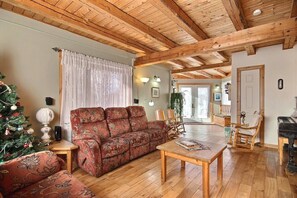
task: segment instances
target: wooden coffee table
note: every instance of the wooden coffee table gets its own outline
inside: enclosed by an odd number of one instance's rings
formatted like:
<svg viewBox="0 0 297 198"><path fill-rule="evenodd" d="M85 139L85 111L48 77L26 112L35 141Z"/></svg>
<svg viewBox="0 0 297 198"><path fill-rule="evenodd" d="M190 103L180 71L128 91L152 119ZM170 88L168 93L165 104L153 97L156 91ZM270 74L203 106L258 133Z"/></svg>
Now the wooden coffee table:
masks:
<svg viewBox="0 0 297 198"><path fill-rule="evenodd" d="M219 144L201 141L198 140L198 142L209 147L211 150L204 150L190 151L176 144L175 142L182 139L188 139L186 138L179 138L166 143L165 143L156 147L161 151L161 178L162 182L166 182L166 156L181 160L181 167L185 167L185 161L197 165L202 166L203 193L203 197L209 197L209 167L212 162L217 158L217 178L220 185L222 185L223 175L223 151L228 147L224 144Z"/></svg>

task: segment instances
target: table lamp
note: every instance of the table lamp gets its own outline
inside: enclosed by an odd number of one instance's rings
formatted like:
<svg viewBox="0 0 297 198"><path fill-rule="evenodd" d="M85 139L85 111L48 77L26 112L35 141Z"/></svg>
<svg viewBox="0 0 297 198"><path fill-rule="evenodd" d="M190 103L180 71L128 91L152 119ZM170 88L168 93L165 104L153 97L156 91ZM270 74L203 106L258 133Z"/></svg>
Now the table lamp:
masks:
<svg viewBox="0 0 297 198"><path fill-rule="evenodd" d="M42 108L38 110L36 114L36 119L44 125L41 129L41 131L43 134L44 135L40 138L42 139L44 143L49 143L51 142L49 132L51 131L51 127L48 126L48 125L54 118L54 113L51 109L47 108Z"/></svg>

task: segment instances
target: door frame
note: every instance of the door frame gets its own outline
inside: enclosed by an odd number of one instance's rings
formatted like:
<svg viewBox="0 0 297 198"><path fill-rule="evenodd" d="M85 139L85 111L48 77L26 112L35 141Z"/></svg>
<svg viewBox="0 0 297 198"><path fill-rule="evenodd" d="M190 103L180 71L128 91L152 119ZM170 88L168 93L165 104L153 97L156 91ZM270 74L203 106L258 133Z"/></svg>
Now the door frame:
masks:
<svg viewBox="0 0 297 198"><path fill-rule="evenodd" d="M241 73L242 71L255 70L259 70L260 74L260 85L259 83L260 89L259 99L260 101L260 112L263 117L262 126L261 126L259 135L260 139L260 144L263 145L264 145L264 126L265 122L264 115L264 106L265 88L265 83L264 85L265 79L264 80L265 74L265 65L254 65L256 66L251 66L241 67L237 68L237 123L240 123L241 101Z"/></svg>

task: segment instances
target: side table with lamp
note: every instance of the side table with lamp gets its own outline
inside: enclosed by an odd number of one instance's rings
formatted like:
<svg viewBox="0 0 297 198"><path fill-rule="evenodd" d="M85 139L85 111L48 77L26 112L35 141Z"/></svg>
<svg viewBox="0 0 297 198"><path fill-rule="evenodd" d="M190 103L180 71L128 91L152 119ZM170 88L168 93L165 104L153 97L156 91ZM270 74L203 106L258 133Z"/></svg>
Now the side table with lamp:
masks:
<svg viewBox="0 0 297 198"><path fill-rule="evenodd" d="M61 139L61 135L62 134L58 135L55 134L56 141L52 141L50 136L49 133L51 131L51 127L48 126L50 122L54 119L54 112L49 108L41 108L36 114L36 119L44 125L41 129L42 134L44 135L41 137L42 141L48 145L47 148L56 154L61 155L66 155L67 165L67 169L69 173L72 173L72 151L77 149L79 147L69 142ZM55 133L58 129L59 130L61 134L61 128L59 127L55 127Z"/></svg>

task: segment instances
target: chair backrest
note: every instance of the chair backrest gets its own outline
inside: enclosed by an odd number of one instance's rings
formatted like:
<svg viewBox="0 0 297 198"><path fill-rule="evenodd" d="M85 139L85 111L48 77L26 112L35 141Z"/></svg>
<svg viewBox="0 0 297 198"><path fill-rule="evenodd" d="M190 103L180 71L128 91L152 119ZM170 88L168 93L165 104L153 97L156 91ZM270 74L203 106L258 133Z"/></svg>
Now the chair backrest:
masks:
<svg viewBox="0 0 297 198"><path fill-rule="evenodd" d="M165 115L164 110L158 109L155 111L155 114L156 120L165 121L166 119Z"/></svg>
<svg viewBox="0 0 297 198"><path fill-rule="evenodd" d="M252 130L253 131L252 135L254 136L258 136L257 135L259 132L261 125L262 119L263 121L263 116L256 111L255 110L254 115L252 119L249 124L249 127L256 127L257 125L257 128Z"/></svg>
<svg viewBox="0 0 297 198"><path fill-rule="evenodd" d="M175 113L173 109L168 109L167 112L169 121L170 120L175 120L176 118Z"/></svg>
<svg viewBox="0 0 297 198"><path fill-rule="evenodd" d="M109 107L111 108L106 108L105 111L107 122L110 132L111 137L117 136L117 135L132 131L130 126L128 113L126 108L122 107Z"/></svg>

